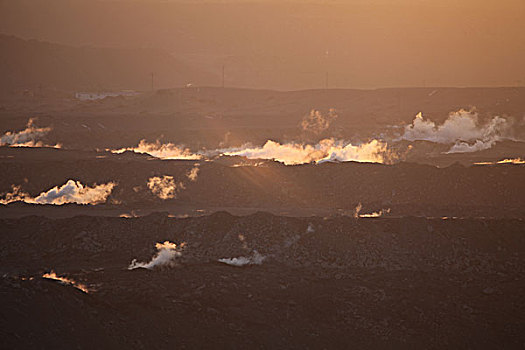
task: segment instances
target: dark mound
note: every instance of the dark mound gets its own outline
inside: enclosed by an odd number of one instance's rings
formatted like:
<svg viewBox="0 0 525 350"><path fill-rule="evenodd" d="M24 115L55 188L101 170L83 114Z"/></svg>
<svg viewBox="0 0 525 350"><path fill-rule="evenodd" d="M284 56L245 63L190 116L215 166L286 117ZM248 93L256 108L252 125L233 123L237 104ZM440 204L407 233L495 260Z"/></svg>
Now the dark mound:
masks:
<svg viewBox="0 0 525 350"><path fill-rule="evenodd" d="M463 166L457 163L445 168L409 163L390 165L348 162L286 166L280 163L268 161L259 166L233 166L227 162L217 161L161 160L137 154L103 154L107 157L100 158L101 152L66 152L43 149L3 149L6 158L0 159L0 193L10 192L12 185L21 185L23 190L34 196L73 179L89 185L113 182L117 183L105 205L94 208L67 206L60 208L44 208L38 205L22 207L14 205L0 207L0 216L9 217L32 214L69 216L81 213L118 216L135 212L140 215L154 211L167 211L174 215L197 215L218 210L227 210L234 213L245 214L263 210L282 215L306 216L311 215L352 215L360 202L363 206L362 213L370 213L389 208L392 216L471 217L525 217L525 165ZM169 200L158 198L147 185L151 177L173 176L175 183L182 184ZM194 166L200 167L194 182L187 177Z"/></svg>
<svg viewBox="0 0 525 350"><path fill-rule="evenodd" d="M524 303L521 294L525 269L525 223L521 220L458 219L454 220L411 218L396 219L308 218L288 218L262 213L241 217L221 212L201 218L174 219L160 213L140 218L124 219L86 216L56 220L38 217L1 221L0 252L2 259L2 342L6 347L27 348L41 347L70 348L74 346L148 348L229 348L233 347L324 348L520 348L525 340ZM154 244L165 240L186 245L172 267L126 270L131 260L148 261L155 255ZM89 293L39 277L52 269L63 276L87 285ZM250 257L256 251L266 258L260 265L231 266L218 262L219 258Z"/></svg>

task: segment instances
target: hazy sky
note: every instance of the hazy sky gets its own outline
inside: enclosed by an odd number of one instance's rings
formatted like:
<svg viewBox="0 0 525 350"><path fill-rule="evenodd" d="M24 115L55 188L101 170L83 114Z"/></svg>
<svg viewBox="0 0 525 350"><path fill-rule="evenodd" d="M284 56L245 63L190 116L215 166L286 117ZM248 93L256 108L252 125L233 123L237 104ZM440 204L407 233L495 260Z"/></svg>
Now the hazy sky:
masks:
<svg viewBox="0 0 525 350"><path fill-rule="evenodd" d="M0 4L0 32L26 38L31 38L64 44L117 47L149 47L165 49L179 58L206 70L217 71L224 64L230 79L240 86L286 88L310 88L324 86L327 72L330 87L432 86L488 86L525 84L525 0L486 1L482 0L434 0L284 1L170 1L152 0L90 1L78 0L2 0Z"/></svg>

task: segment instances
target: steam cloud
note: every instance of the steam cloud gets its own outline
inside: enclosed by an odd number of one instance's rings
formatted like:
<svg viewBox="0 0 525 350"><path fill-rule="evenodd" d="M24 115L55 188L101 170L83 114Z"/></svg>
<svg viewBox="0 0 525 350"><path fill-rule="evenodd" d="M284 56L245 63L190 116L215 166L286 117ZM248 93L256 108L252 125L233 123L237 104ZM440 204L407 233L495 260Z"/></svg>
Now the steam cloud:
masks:
<svg viewBox="0 0 525 350"><path fill-rule="evenodd" d="M195 182L197 179L199 170L199 164L197 163L189 172L187 175L188 179L193 182Z"/></svg>
<svg viewBox="0 0 525 350"><path fill-rule="evenodd" d="M149 178L147 185L153 194L160 198L164 200L171 199L176 197L176 193L185 188L184 184L182 182L176 183L173 176L168 176L166 175L162 177L153 177Z"/></svg>
<svg viewBox="0 0 525 350"><path fill-rule="evenodd" d="M132 151L136 153L147 154L157 158L164 159L179 159L194 160L201 159L202 155L193 153L188 149L181 146L177 146L171 143L161 144L158 140L154 143L149 143L144 139L139 142L137 147L126 148L122 148L117 150L111 150L112 153L122 153L126 151Z"/></svg>
<svg viewBox="0 0 525 350"><path fill-rule="evenodd" d="M8 131L0 137L0 146L21 147L51 147L58 148L62 147L58 144L53 146L47 145L38 139L43 137L53 129L49 127L39 127L35 125L35 120L32 118L30 118L27 124L25 129L17 132L12 131Z"/></svg>
<svg viewBox="0 0 525 350"><path fill-rule="evenodd" d="M362 208L362 203L361 205L360 201L354 210L354 218L359 218L360 216L360 212Z"/></svg>
<svg viewBox="0 0 525 350"><path fill-rule="evenodd" d="M181 250L185 245L185 242L178 246L174 243L167 241L163 243L157 243L156 246L157 252L150 262L145 263L143 262L139 262L135 259L133 259L128 268L128 270L132 270L138 268L153 269L157 267L172 267L176 265L176 259L182 255Z"/></svg>
<svg viewBox="0 0 525 350"><path fill-rule="evenodd" d="M176 182L173 176L165 175L161 177L156 176L149 178L147 185L151 192L159 198L164 200L176 198L177 193L178 193L186 188L184 182L180 181ZM199 169L200 164L196 163L193 168L188 171L186 175L187 179L193 182L197 180Z"/></svg>
<svg viewBox="0 0 525 350"><path fill-rule="evenodd" d="M220 262L229 265L236 266L241 267L239 266L252 265L260 265L265 259L265 257L259 253L255 250L254 250L251 256L246 257L230 258L222 258L217 260Z"/></svg>
<svg viewBox="0 0 525 350"><path fill-rule="evenodd" d="M329 128L331 123L337 118L337 114L335 109L331 108L329 111L328 115L324 116L320 111L313 109L310 112L310 114L304 117L301 123L301 127L303 131L308 132L315 134L319 134L325 131Z"/></svg>
<svg viewBox="0 0 525 350"><path fill-rule="evenodd" d="M12 192L5 194L4 199L0 199L0 203L5 205L12 202L21 201L32 204L47 204L60 205L68 203L85 204L99 204L105 202L116 184L112 182L106 184L96 185L92 187L85 186L78 181L69 179L65 184L60 187L56 186L46 192L43 192L35 198L31 197L29 194L22 191L20 186L12 186Z"/></svg>
<svg viewBox="0 0 525 350"><path fill-rule="evenodd" d="M306 233L314 233L315 231L315 229L312 223L309 223L309 224L306 230Z"/></svg>
<svg viewBox="0 0 525 350"><path fill-rule="evenodd" d="M225 152L224 155L237 156L243 156L250 159L274 159L288 165L304 164L313 162L320 163L328 161L345 161L372 162L383 163L393 156L387 149L387 145L385 143L375 140L356 146L341 140L325 139L314 145L308 145L292 143L282 144L269 140L262 147L248 148L230 152Z"/></svg>
<svg viewBox="0 0 525 350"><path fill-rule="evenodd" d="M241 147L210 150L193 153L189 150L176 146L171 143L165 144L156 143L150 144L142 140L137 148L125 148L110 151L114 153L121 153L127 151L133 151L137 153L145 153L161 159L199 159L210 158L218 155L233 156L241 156L251 159L264 159L280 161L287 165L292 165L310 163L322 163L328 161L349 161L387 163L397 159L397 155L388 150L386 143L375 139L369 142L358 145L353 145L348 141L331 139L322 139L316 144L290 143L282 144L268 139L263 146L255 147L248 145ZM192 181L196 180L199 169L194 167L187 176Z"/></svg>
<svg viewBox="0 0 525 350"><path fill-rule="evenodd" d="M416 116L411 125L406 126L402 138L409 141L422 140L445 144L454 144L447 153L462 153L479 151L490 148L499 140L507 139L511 139L509 133L511 124L507 119L497 116L482 125L478 119L478 114L474 111L467 111L462 109L456 112L452 112L442 125L438 125L430 120L425 120L420 112Z"/></svg>
<svg viewBox="0 0 525 350"><path fill-rule="evenodd" d="M241 147L226 148L211 150L203 150L193 154L189 149L169 143L161 144L157 139L156 143L149 143L142 139L137 147L110 150L114 153L121 153L125 151L131 151L139 153L146 153L152 156L163 159L201 159L214 157L219 155L232 156L241 156L250 159L264 159L280 161L286 165L292 165L310 163L320 163L328 161L348 161L385 163L397 159L397 155L388 150L386 143L376 140L358 145L353 145L349 142L342 140L336 140L332 138L325 138L316 144L292 143L281 144L272 140L267 140L263 146L257 147L247 144ZM329 129L330 125L337 117L336 109L331 108L326 116L317 110L313 109L302 120L300 126L303 131L317 135ZM192 181L196 180L199 168L194 168L187 176ZM174 188L169 183L165 185Z"/></svg>

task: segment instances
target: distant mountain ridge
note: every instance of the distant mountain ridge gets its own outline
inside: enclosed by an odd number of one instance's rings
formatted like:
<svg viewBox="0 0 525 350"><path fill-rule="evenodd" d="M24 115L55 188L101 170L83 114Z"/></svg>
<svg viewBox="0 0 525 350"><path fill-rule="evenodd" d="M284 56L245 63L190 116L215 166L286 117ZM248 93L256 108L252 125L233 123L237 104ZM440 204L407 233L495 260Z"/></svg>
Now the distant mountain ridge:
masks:
<svg viewBox="0 0 525 350"><path fill-rule="evenodd" d="M156 0L13 0L0 2L0 32L27 39L35 39L66 45L124 48L137 47L162 49L189 66L215 73L218 78L212 85L220 86L223 67L226 87L287 90L330 88L441 87L523 86L525 79L525 36L525 0L490 1L414 0L387 1L383 0Z"/></svg>
<svg viewBox="0 0 525 350"><path fill-rule="evenodd" d="M25 40L10 36L0 34L0 77L1 75L0 89L6 91L23 89L52 88L71 91L76 90L97 91L126 89L143 90L151 90L152 80L151 73L153 73L153 85L155 89L160 88L183 86L190 83L211 85L219 79L204 71L200 71L177 60L165 51L157 49L139 49L132 48L126 49L87 47L75 47L55 44L33 40Z"/></svg>

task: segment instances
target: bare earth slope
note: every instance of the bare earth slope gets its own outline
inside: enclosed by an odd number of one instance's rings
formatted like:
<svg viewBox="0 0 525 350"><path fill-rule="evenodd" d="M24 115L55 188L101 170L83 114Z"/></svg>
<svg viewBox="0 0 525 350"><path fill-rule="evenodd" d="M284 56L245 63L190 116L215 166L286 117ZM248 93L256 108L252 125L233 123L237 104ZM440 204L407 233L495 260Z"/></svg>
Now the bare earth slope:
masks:
<svg viewBox="0 0 525 350"><path fill-rule="evenodd" d="M88 102L74 100L72 91L53 91L34 87L34 96L10 95L0 98L0 110L1 132L23 129L29 118L37 118L38 126L49 126L53 128L47 137L50 144L61 143L64 147L76 149L117 148L134 146L141 140L169 142L195 148L210 148L239 146L249 142L255 145L261 145L269 139L281 142L315 142L322 138L333 138L362 142L369 138L402 130L398 128L411 123L418 112L438 124L448 118L449 113L463 109L468 110L475 107L481 122L499 116L511 120L516 139L525 139L525 88L422 88L359 90L341 89L292 91L282 92L276 91L205 87L169 89L143 93L133 98L117 97ZM337 117L326 131L317 135L305 135L301 127L301 121L314 109L326 114L331 108L336 109ZM100 87L95 91L105 91Z"/></svg>
<svg viewBox="0 0 525 350"><path fill-rule="evenodd" d="M0 210L0 344L7 348L207 348L341 348L380 349L389 348L520 349L525 345L525 300L523 296L525 265L525 195L524 88L477 89L417 89L277 91L203 88L197 86L87 102L72 99L72 91L47 89L5 95L0 98L1 143L0 152ZM452 145L424 140L413 141L389 139L389 148L401 154L392 164L345 162L307 163L291 166L271 160L212 155L192 160L163 160L148 154L114 149L135 147L141 139L188 148L190 152L243 145L247 141L258 147L268 140L317 143L321 138L338 138L358 144L400 131L421 110L439 123L452 111L477 105L480 121L493 120L494 116L507 117L513 135L486 141L490 148L470 153L447 153ZM299 126L311 109L337 108L338 117L323 133L306 136ZM515 163L496 163L504 158L514 158ZM62 148L26 146L58 145Z"/></svg>
<svg viewBox="0 0 525 350"><path fill-rule="evenodd" d="M38 346L57 348L111 346L171 348L175 345L182 348L278 347L309 348L408 348L520 348L523 344L525 303L522 296L525 244L522 233L525 228L522 220L359 219L285 218L262 213L237 218L223 212L201 218L175 219L159 214L136 219L80 217L56 220L35 217L1 221L1 270L2 342L6 347L31 348ZM149 261L155 253L154 244L165 240L186 245L172 268L126 270L131 260ZM219 258L250 257L256 251L265 258L261 265L231 266L217 262ZM39 276L52 270L86 286L88 293Z"/></svg>
<svg viewBox="0 0 525 350"><path fill-rule="evenodd" d="M89 186L111 182L116 185L104 204L95 207L68 205L63 207L36 205L23 206L17 203L0 206L0 215L15 216L46 212L65 213L75 209L77 213L87 213L101 207L109 211L104 215L116 215L166 210L175 215L196 214L195 210L215 211L225 209L242 213L264 210L290 215L354 215L355 209L361 202L363 214L390 209L389 215L398 215L477 217L525 217L525 165L464 166L457 164L444 168L411 163L400 163L393 165L349 162L286 166L278 162L264 161L257 166L237 157L223 157L210 162L187 160L161 160L129 152L116 154L31 148L0 148L1 199L16 185L34 197L56 186L60 186L72 179ZM152 177L172 176L177 188L172 197L162 199L147 186ZM188 176L194 167L198 169L195 179L191 181Z"/></svg>
<svg viewBox="0 0 525 350"><path fill-rule="evenodd" d="M1 78L0 92L28 89L37 91L45 89L102 91L124 89L138 89L143 90L151 88L151 72L155 73L154 83L156 88L160 87L183 86L190 82L199 83L209 83L213 82L213 77L204 71L189 67L164 51L155 49L129 49L78 47L67 46L31 40L24 40L0 34L0 74Z"/></svg>

